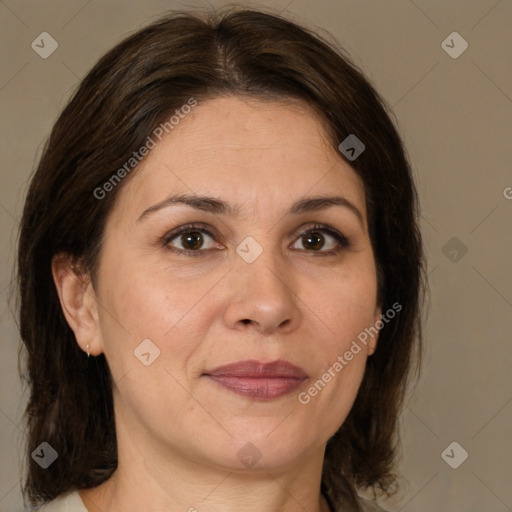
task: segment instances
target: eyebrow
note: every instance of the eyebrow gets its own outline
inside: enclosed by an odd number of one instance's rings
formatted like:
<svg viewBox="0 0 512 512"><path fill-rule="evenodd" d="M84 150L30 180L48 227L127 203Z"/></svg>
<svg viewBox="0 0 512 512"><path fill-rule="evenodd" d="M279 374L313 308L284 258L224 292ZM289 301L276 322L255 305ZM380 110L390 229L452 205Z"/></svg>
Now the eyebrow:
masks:
<svg viewBox="0 0 512 512"><path fill-rule="evenodd" d="M179 204L183 204L198 210L218 215L239 216L241 210L239 206L228 203L215 197L194 195L170 195L162 201L145 209L137 219L137 223L143 220L153 213L164 208ZM355 214L364 229L364 219L359 209L351 202L347 199L341 196L316 196L304 198L295 202L290 209L290 213L296 215L308 212L324 210L333 206L343 207Z"/></svg>

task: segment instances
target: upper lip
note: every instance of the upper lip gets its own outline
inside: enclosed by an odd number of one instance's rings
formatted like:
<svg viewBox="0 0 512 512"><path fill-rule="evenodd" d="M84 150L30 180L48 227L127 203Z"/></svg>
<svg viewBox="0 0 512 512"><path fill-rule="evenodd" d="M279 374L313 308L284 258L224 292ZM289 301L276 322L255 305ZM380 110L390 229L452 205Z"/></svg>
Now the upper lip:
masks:
<svg viewBox="0 0 512 512"><path fill-rule="evenodd" d="M277 360L269 363L265 363L255 360L243 360L223 365L207 371L203 374L211 376L259 378L289 378L304 379L309 376L300 368L285 360Z"/></svg>

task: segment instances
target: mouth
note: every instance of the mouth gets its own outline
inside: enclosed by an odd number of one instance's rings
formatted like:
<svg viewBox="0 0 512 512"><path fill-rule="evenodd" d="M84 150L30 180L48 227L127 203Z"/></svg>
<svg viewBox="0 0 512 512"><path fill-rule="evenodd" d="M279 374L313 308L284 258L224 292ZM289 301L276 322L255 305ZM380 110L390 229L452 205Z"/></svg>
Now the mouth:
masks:
<svg viewBox="0 0 512 512"><path fill-rule="evenodd" d="M224 365L206 372L202 375L226 389L239 395L258 400L269 400L276 399L289 394L296 390L308 376L302 369L284 360L279 360L269 363L264 363L254 360L246 360Z"/></svg>

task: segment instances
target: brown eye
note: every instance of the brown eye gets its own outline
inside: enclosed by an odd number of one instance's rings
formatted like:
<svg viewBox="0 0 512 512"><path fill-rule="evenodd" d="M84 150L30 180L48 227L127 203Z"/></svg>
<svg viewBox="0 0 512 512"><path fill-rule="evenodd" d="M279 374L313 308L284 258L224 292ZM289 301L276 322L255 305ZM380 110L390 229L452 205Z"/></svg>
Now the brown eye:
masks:
<svg viewBox="0 0 512 512"><path fill-rule="evenodd" d="M180 240L184 249L191 250L196 250L200 248L204 242L203 237L201 233L197 231L185 233L181 235Z"/></svg>
<svg viewBox="0 0 512 512"><path fill-rule="evenodd" d="M169 234L164 239L164 244L179 253L180 252L190 254L194 253L199 254L204 253L206 250L214 247L214 236L206 228L190 226L185 226Z"/></svg>
<svg viewBox="0 0 512 512"><path fill-rule="evenodd" d="M309 252L315 252L319 255L332 255L337 253L343 249L349 247L350 244L347 238L336 230L327 226L318 225L300 233L298 239L295 243L293 248ZM294 246L299 243L302 247Z"/></svg>
<svg viewBox="0 0 512 512"><path fill-rule="evenodd" d="M304 246L313 250L318 250L322 248L325 242L324 236L318 231L315 231L302 235L302 242Z"/></svg>

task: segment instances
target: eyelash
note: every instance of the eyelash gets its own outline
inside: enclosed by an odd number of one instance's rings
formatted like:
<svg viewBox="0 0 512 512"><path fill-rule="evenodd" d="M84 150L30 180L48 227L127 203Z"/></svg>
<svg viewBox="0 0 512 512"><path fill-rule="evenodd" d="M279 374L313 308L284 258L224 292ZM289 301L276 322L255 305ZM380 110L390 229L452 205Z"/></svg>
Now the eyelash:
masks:
<svg viewBox="0 0 512 512"><path fill-rule="evenodd" d="M165 235L162 241L162 245L166 247L173 252L183 255L192 256L201 256L209 250L185 250L170 246L169 244L172 240L185 233L195 231L199 231L205 233L213 239L215 239L215 235L204 225L200 224L187 224ZM317 231L329 234L340 244L337 248L325 251L302 250L305 252L311 252L318 256L334 256L351 245L348 239L341 233L327 225L323 224L315 224L296 234L297 240L308 233Z"/></svg>

